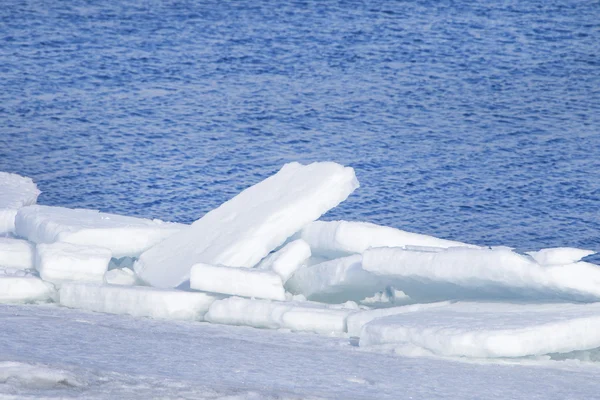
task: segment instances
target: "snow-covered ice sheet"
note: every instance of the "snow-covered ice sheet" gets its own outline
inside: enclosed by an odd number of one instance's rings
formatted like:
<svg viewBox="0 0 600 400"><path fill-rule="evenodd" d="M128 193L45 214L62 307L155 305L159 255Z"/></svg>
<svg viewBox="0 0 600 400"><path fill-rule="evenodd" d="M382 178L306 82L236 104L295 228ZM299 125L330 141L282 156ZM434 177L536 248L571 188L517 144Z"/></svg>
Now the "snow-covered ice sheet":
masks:
<svg viewBox="0 0 600 400"><path fill-rule="evenodd" d="M249 297L278 300L285 300L285 291L280 276L270 271L232 267L216 266L205 264L196 264L191 268L190 277L190 288L204 291L225 294Z"/></svg>
<svg viewBox="0 0 600 400"><path fill-rule="evenodd" d="M23 177L19 175L5 172L0 172L0 234L14 232L15 226L15 217L18 209L28 205L35 204L40 193L36 185L31 178Z"/></svg>
<svg viewBox="0 0 600 400"><path fill-rule="evenodd" d="M450 248L440 252L411 251L400 248L375 248L364 251L362 263L364 269L377 275L391 285L404 292L415 301L432 301L452 299L479 299L526 298L538 300L557 299L583 301L600 301L600 267L586 262L554 266L541 266L530 257L521 255L504 248L490 249Z"/></svg>
<svg viewBox="0 0 600 400"><path fill-rule="evenodd" d="M104 247L111 250L115 258L129 256L134 257L138 256L145 250L174 234L188 227L185 225L105 213L88 209L74 209L36 205L22 208L18 211L15 221L17 235L36 243L66 242L76 244Z"/></svg>
<svg viewBox="0 0 600 400"><path fill-rule="evenodd" d="M101 247L80 245L63 242L55 242L57 243L45 244L44 243L36 245L36 253L35 264L41 278L58 285L65 281L75 281L102 282L111 258L111 250Z"/></svg>
<svg viewBox="0 0 600 400"><path fill-rule="evenodd" d="M600 303L588 304L541 304L479 303L459 302L451 305L375 319L364 326L360 336L360 346L385 345L394 344L401 353L415 354L420 352L444 356L459 356L479 358L516 357L536 356L594 349L600 347Z"/></svg>
<svg viewBox="0 0 600 400"><path fill-rule="evenodd" d="M322 221L315 221L302 229L298 236L309 244L313 253L331 258L356 253L361 253L372 247L393 247L416 246L445 248L465 246L470 247L478 247L469 244L437 238L432 236L408 232L393 228L365 222L337 221L326 222Z"/></svg>
<svg viewBox="0 0 600 400"><path fill-rule="evenodd" d="M153 286L164 287L175 287L188 279L191 266L198 263L236 267L252 267L297 231L346 199L359 185L353 169L329 162L313 163L305 166L295 162L284 165L280 171L259 183L250 187L193 223L190 228L174 235L143 253L135 265L135 270L139 277Z"/></svg>
<svg viewBox="0 0 600 400"><path fill-rule="evenodd" d="M332 303L338 303L350 300L358 301L385 288L385 282L375 275L362 269L362 255L352 255L301 268L286 282L286 289L295 294L301 294L310 300Z"/></svg>
<svg viewBox="0 0 600 400"><path fill-rule="evenodd" d="M131 286L137 284L137 278L133 270L128 268L116 268L106 272L104 276L104 282L115 285Z"/></svg>
<svg viewBox="0 0 600 400"><path fill-rule="evenodd" d="M583 258L596 253L595 251L575 248L561 247L556 248L549 248L536 251L527 252L535 261L542 265L560 265L571 264L579 261Z"/></svg>
<svg viewBox="0 0 600 400"><path fill-rule="evenodd" d="M31 243L27 241L18 239L4 237L0 237L0 267L8 267L22 269L30 269L34 268L34 262L35 246Z"/></svg>
<svg viewBox="0 0 600 400"><path fill-rule="evenodd" d="M59 290L60 304L67 307L114 314L126 314L138 317L149 317L165 319L190 320L201 320L211 304L220 297L204 293L162 289L139 286L128 286L106 285L87 283L65 282Z"/></svg>
<svg viewBox="0 0 600 400"><path fill-rule="evenodd" d="M265 300L256 300L231 297L213 303L205 317L207 321L220 324L249 326L257 328L278 329L289 329L293 331L307 331L326 334L337 333L342 333L346 331L346 319L354 310L327 307L316 303L304 302L280 302Z"/></svg>
<svg viewBox="0 0 600 400"><path fill-rule="evenodd" d="M294 273L305 261L311 257L311 250L309 245L302 239L298 239L287 244L282 248L266 257L258 266L259 269L270 269L279 275L284 283L291 277Z"/></svg>
<svg viewBox="0 0 600 400"><path fill-rule="evenodd" d="M22 303L45 302L55 300L56 291L53 285L44 281L37 277L28 274L20 270L15 270L11 273L1 269L0 274L0 303Z"/></svg>

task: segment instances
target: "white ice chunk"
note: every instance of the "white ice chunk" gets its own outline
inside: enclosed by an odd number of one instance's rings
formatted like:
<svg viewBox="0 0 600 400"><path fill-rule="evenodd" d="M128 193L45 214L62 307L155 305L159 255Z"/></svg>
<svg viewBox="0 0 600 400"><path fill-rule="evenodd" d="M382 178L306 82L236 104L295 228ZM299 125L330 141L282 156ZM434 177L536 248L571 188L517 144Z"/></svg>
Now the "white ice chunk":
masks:
<svg viewBox="0 0 600 400"><path fill-rule="evenodd" d="M18 175L5 172L0 172L0 234L7 233L13 233L15 229L15 218L17 210L22 207L33 204L36 202L40 192L34 182L29 178Z"/></svg>
<svg viewBox="0 0 600 400"><path fill-rule="evenodd" d="M137 278L133 270L126 268L118 268L107 271L104 276L104 282L115 285L131 286L137 284Z"/></svg>
<svg viewBox="0 0 600 400"><path fill-rule="evenodd" d="M135 270L139 277L153 286L164 287L175 287L188 279L191 266L198 263L236 267L253 267L263 258L306 224L315 220L347 198L359 186L353 169L329 162L313 163L305 166L295 162L284 165L276 174L245 190L192 224L190 228L171 237L143 253L135 265Z"/></svg>
<svg viewBox="0 0 600 400"><path fill-rule="evenodd" d="M291 293L304 295L307 299L317 301L329 303L337 303L349 300L359 301L372 294L385 288L385 283L372 273L365 271L362 267L362 255L353 255L346 257L340 258L307 267L300 268L286 283L286 287Z"/></svg>
<svg viewBox="0 0 600 400"><path fill-rule="evenodd" d="M280 276L270 271L209 265L200 263L192 266L190 274L190 288L209 292L277 300L285 300L285 291Z"/></svg>
<svg viewBox="0 0 600 400"><path fill-rule="evenodd" d="M286 244L283 248L268 256L259 264L258 268L263 269L270 269L279 275L284 283L285 283L304 262L311 257L311 250L309 245L305 241L298 239Z"/></svg>
<svg viewBox="0 0 600 400"><path fill-rule="evenodd" d="M527 252L532 258L542 265L561 265L575 263L585 257L597 253L594 251L575 248L561 247L556 248L548 248L537 251Z"/></svg>
<svg viewBox="0 0 600 400"><path fill-rule="evenodd" d="M104 247L111 250L115 258L129 256L136 257L145 250L175 233L187 228L185 225L99 212L95 210L83 209L73 209L37 205L20 209L16 215L16 234L36 243L66 242L76 244Z"/></svg>
<svg viewBox="0 0 600 400"><path fill-rule="evenodd" d="M309 244L314 254L332 257L363 252L369 248L376 247L393 247L418 246L431 248L465 247L478 247L463 243L404 231L397 229L365 222L335 221L330 222L320 221L315 221L302 229L299 236Z"/></svg>
<svg viewBox="0 0 600 400"><path fill-rule="evenodd" d="M360 338L360 346L394 344L400 353L431 353L442 356L462 356L479 358L536 356L592 349L600 347L600 303L590 304L560 304L526 305L495 303L456 303L451 305L375 319L364 326Z"/></svg>
<svg viewBox="0 0 600 400"><path fill-rule="evenodd" d="M38 244L36 250L36 268L39 272L42 279L59 285L65 281L73 281L102 282L111 258L111 251L105 248L93 246L85 246L68 243L59 242L50 244Z"/></svg>
<svg viewBox="0 0 600 400"><path fill-rule="evenodd" d="M303 302L278 302L266 300L255 300L233 297L214 302L205 317L208 322L231 325L240 325L271 329L289 329L295 331L307 331L319 333L342 333L346 331L346 318L355 311L344 309L335 309L315 303Z"/></svg>
<svg viewBox="0 0 600 400"><path fill-rule="evenodd" d="M450 302L447 301L441 302L425 304L416 304L380 309L367 310L355 313L349 316L347 320L347 330L350 337L359 337L363 326L375 319L394 315L421 311L444 306L451 304Z"/></svg>
<svg viewBox="0 0 600 400"><path fill-rule="evenodd" d="M201 320L211 304L220 297L198 292L191 292L176 290L169 290L138 286L122 286L104 285L89 283L65 282L60 289L60 304L67 307L114 314L125 314L140 317L148 317L166 319L193 320Z"/></svg>
<svg viewBox="0 0 600 400"><path fill-rule="evenodd" d="M34 268L34 258L35 248L33 244L27 241L17 239L0 237L0 266L5 267L9 267L21 269L30 269Z"/></svg>
<svg viewBox="0 0 600 400"><path fill-rule="evenodd" d="M18 270L17 274L11 276L3 272L0 275L0 303L21 303L44 302L53 300L56 292L53 285L43 281L35 276L27 275L23 276L24 271Z"/></svg>
<svg viewBox="0 0 600 400"><path fill-rule="evenodd" d="M415 301L433 301L451 299L506 298L564 299L582 301L600 301L600 266L583 262L562 266L547 267L541 266L530 258L513 252L507 249L486 249L452 248L436 253L408 251L400 248L374 248L366 251L363 255L363 268L377 275L391 285L403 291Z"/></svg>

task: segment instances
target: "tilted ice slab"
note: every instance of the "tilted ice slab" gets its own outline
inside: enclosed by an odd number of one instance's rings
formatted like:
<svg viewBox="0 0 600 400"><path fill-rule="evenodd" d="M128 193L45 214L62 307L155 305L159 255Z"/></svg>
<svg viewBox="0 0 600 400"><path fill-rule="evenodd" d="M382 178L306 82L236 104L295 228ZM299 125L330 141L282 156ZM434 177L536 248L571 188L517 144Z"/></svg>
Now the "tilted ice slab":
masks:
<svg viewBox="0 0 600 400"><path fill-rule="evenodd" d="M270 271L220 266L216 266L205 264L196 264L191 268L190 277L190 288L210 292L233 295L278 300L285 300L285 291L280 276Z"/></svg>
<svg viewBox="0 0 600 400"><path fill-rule="evenodd" d="M111 257L111 251L105 248L94 246L86 246L61 242L47 244L38 244L36 248L36 268L39 272L42 279L58 285L65 281L74 281L103 282Z"/></svg>
<svg viewBox="0 0 600 400"><path fill-rule="evenodd" d="M315 221L302 229L298 236L309 244L314 254L334 257L363 252L369 248L376 247L398 247L413 246L447 248L452 247L478 247L471 245L454 241L442 239L426 235L408 232L393 228L365 222L335 221L330 222L320 221Z"/></svg>
<svg viewBox="0 0 600 400"><path fill-rule="evenodd" d="M397 346L397 351L408 354L429 353L442 356L460 356L482 358L535 356L600 348L600 303L590 304L560 304L526 305L499 303L471 303L467 302L375 319L364 326L360 338L360 346L393 344Z"/></svg>
<svg viewBox="0 0 600 400"><path fill-rule="evenodd" d="M177 290L170 290L138 286L126 286L104 285L89 283L65 282L60 289L60 304L67 307L114 314L125 314L140 317L148 317L164 319L191 320L201 320L213 302L221 297L198 292L189 292Z"/></svg>
<svg viewBox="0 0 600 400"><path fill-rule="evenodd" d="M83 209L70 209L66 208L35 205L23 208L18 211L15 222L17 235L36 243L66 242L76 244L104 247L111 250L115 258L130 256L135 257L153 245L182 230L187 229L186 225L99 212L95 210Z"/></svg>
<svg viewBox="0 0 600 400"><path fill-rule="evenodd" d="M596 253L595 251L575 248L561 247L556 248L548 248L537 251L527 252L535 261L542 265L558 265L571 264L579 261L583 258Z"/></svg>
<svg viewBox="0 0 600 400"><path fill-rule="evenodd" d="M257 268L267 270L271 270L279 275L284 283L288 280L301 265L311 257L311 250L309 245L304 240L298 239L287 244L282 248L274 253L271 254L261 261Z"/></svg>
<svg viewBox="0 0 600 400"><path fill-rule="evenodd" d="M0 269L0 303L28 303L52 301L55 297L56 292L53 285L42 280L37 277L28 274L21 270Z"/></svg>
<svg viewBox="0 0 600 400"><path fill-rule="evenodd" d="M362 269L362 255L352 255L301 268L286 282L286 287L291 293L304 295L307 299L317 301L329 303L338 303L350 300L359 301L386 287L385 282L375 275Z"/></svg>
<svg viewBox="0 0 600 400"><path fill-rule="evenodd" d="M23 177L19 175L5 172L0 172L0 234L14 232L15 224L15 217L18 209L28 205L35 204L40 193L36 185L31 178Z"/></svg>
<svg viewBox="0 0 600 400"><path fill-rule="evenodd" d="M366 251L363 255L362 265L365 270L372 272L409 296L416 301L432 301L452 299L505 298L561 299L565 300L594 301L600 300L600 267L586 262L555 266L542 266L529 257L518 254L504 248L492 249L450 248L441 252L410 251L400 248L374 248Z"/></svg>
<svg viewBox="0 0 600 400"><path fill-rule="evenodd" d="M192 224L190 228L171 237L143 253L135 265L135 271L141 279L154 286L161 287L175 287L188 279L191 266L198 263L236 267L252 267L306 224L315 220L347 198L359 186L353 169L329 162L313 163L305 166L295 162L284 165L279 172L242 192L216 209L211 211Z"/></svg>
<svg viewBox="0 0 600 400"><path fill-rule="evenodd" d="M342 333L346 331L346 318L355 311L340 308L336 309L315 303L303 302L280 302L265 300L255 300L232 297L214 302L205 316L205 320L213 323L248 326L269 329L289 329L293 331L307 331L319 333Z"/></svg>
<svg viewBox="0 0 600 400"><path fill-rule="evenodd" d="M34 268L34 260L35 248L33 244L27 241L18 239L0 237L0 267L9 267L21 269L30 269Z"/></svg>

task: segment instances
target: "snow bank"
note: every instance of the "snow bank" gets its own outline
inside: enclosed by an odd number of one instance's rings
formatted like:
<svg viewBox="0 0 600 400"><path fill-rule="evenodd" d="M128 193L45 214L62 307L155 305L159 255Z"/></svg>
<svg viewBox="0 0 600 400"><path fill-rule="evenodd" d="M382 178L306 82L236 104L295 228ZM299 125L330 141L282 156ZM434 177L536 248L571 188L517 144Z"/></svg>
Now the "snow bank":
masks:
<svg viewBox="0 0 600 400"><path fill-rule="evenodd" d="M0 237L0 266L22 269L30 269L34 268L34 255L35 249L34 245L27 241L16 239Z"/></svg>
<svg viewBox="0 0 600 400"><path fill-rule="evenodd" d="M153 286L164 287L175 287L188 279L191 266L198 263L236 267L252 267L273 250L284 243L287 238L344 200L359 186L353 170L331 162L304 164L294 163L285 164L276 174L245 190L192 224L190 228L174 235L143 253L135 265L135 270L139 277Z"/></svg>
<svg viewBox="0 0 600 400"><path fill-rule="evenodd" d="M300 266L311 257L311 250L309 245L305 241L298 239L287 244L281 249L262 260L258 267L260 269L270 269L279 275L284 283L289 279Z"/></svg>
<svg viewBox="0 0 600 400"><path fill-rule="evenodd" d="M104 247L111 250L115 258L130 256L136 257L145 250L186 227L185 225L105 213L96 210L82 209L72 209L37 205L22 208L18 211L15 222L17 235L36 243L66 242L76 244Z"/></svg>
<svg viewBox="0 0 600 400"><path fill-rule="evenodd" d="M219 297L204 293L162 289L138 286L117 286L88 283L65 282L60 289L60 304L67 307L114 314L126 314L139 317L149 317L165 319L192 320L201 320L211 304Z"/></svg>
<svg viewBox="0 0 600 400"><path fill-rule="evenodd" d="M104 276L104 282L115 285L131 286L137 284L137 278L133 270L126 268L118 268L107 271Z"/></svg>
<svg viewBox="0 0 600 400"><path fill-rule="evenodd" d="M28 274L20 270L12 271L4 269L0 271L0 303L28 303L53 301L56 292L53 285L45 282L38 278Z"/></svg>
<svg viewBox="0 0 600 400"><path fill-rule="evenodd" d="M595 251L574 248L562 247L557 248L550 248L537 251L527 252L526 254L530 255L535 261L542 265L558 265L571 264L576 262L587 256L595 254Z"/></svg>
<svg viewBox="0 0 600 400"><path fill-rule="evenodd" d="M332 303L338 303L349 300L358 301L372 294L385 288L386 284L376 276L362 268L362 255L353 255L346 257L335 259L311 266L300 268L286 284L286 289L295 294L301 294L310 300Z"/></svg>
<svg viewBox="0 0 600 400"><path fill-rule="evenodd" d="M209 264L197 264L191 267L190 278L190 288L210 292L250 297L278 300L285 300L285 291L280 276L272 272L252 269L207 265Z"/></svg>
<svg viewBox="0 0 600 400"><path fill-rule="evenodd" d="M378 248L367 250L363 255L362 268L377 275L391 285L403 291L415 301L433 301L451 299L510 298L561 299L583 301L600 301L600 267L593 264L582 262L565 266L543 267L530 258L502 248L492 249L450 248L438 253L405 250L400 248Z"/></svg>
<svg viewBox="0 0 600 400"><path fill-rule="evenodd" d="M5 172L0 172L0 234L14 232L15 228L15 217L18 209L28 205L35 204L40 193L37 187L31 178L23 177L19 175Z"/></svg>
<svg viewBox="0 0 600 400"><path fill-rule="evenodd" d="M214 302L205 317L206 321L220 324L249 326L258 328L275 329L285 328L294 331L307 331L319 333L342 333L346 331L346 318L355 311L344 309L335 309L314 303L302 302L279 302L264 300L253 300L234 297Z"/></svg>
<svg viewBox="0 0 600 400"><path fill-rule="evenodd" d="M600 304L563 304L525 305L494 303L456 303L451 305L375 319L364 326L360 339L360 346L395 344L399 353L431 353L442 356L460 356L481 358L534 356L593 349L600 346Z"/></svg>
<svg viewBox="0 0 600 400"><path fill-rule="evenodd" d="M85 246L68 243L57 242L50 244L38 244L36 250L36 268L39 272L42 279L57 284L67 281L73 281L102 282L111 258L111 252L109 249L92 246Z"/></svg>
<svg viewBox="0 0 600 400"><path fill-rule="evenodd" d="M393 247L420 246L444 248L465 246L470 247L478 247L459 242L436 238L431 236L408 232L393 228L364 222L334 221L330 222L316 221L302 229L298 236L309 244L313 253L332 258L355 253L361 253L371 247Z"/></svg>

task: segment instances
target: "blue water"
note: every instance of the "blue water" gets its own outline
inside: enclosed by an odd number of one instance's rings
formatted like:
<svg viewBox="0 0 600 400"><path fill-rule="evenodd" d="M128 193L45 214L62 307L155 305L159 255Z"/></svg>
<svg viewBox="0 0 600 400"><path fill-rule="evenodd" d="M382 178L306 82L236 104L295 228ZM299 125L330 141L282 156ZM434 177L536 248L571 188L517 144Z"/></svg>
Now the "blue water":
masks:
<svg viewBox="0 0 600 400"><path fill-rule="evenodd" d="M39 203L92 209L189 223L246 187L272 174L287 161L333 160L354 167L362 187L325 218L370 221L422 233L479 244L504 244L526 250L557 245L600 249L600 1L299 1L295 2L245 1L42 1L4 0L0 11L0 169L33 177L42 191Z"/></svg>

